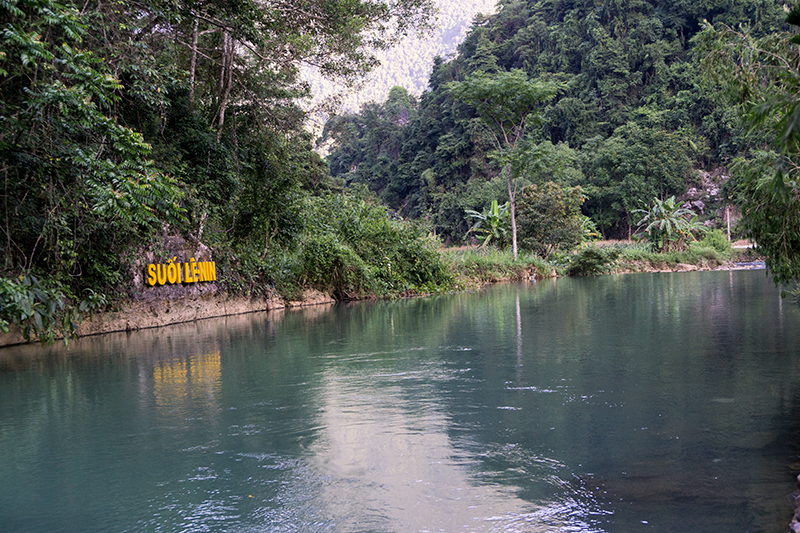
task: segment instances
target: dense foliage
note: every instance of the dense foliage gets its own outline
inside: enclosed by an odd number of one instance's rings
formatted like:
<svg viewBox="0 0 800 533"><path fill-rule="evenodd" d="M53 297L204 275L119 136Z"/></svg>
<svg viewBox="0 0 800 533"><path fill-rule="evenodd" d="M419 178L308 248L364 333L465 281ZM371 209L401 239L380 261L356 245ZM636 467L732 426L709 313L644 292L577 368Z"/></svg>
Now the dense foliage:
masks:
<svg viewBox="0 0 800 533"><path fill-rule="evenodd" d="M727 25L707 26L701 37L705 68L712 82L723 89L720 95L738 108L752 128L755 141L733 164L734 177L731 187L742 208L745 228L763 254L776 282L800 282L800 186L797 179L800 166L800 53L798 49L800 20L800 7L795 7L786 17L792 31L776 32L763 36L746 28L733 28Z"/></svg>
<svg viewBox="0 0 800 533"><path fill-rule="evenodd" d="M345 299L374 294L408 294L418 292L432 292L449 283L450 275L432 240L426 240L424 228L391 219L385 208L360 199L341 194L308 199L304 211L308 217L308 235L303 241L295 274L300 278L299 286L311 286L331 292L336 298Z"/></svg>
<svg viewBox="0 0 800 533"><path fill-rule="evenodd" d="M584 201L583 193L580 187L565 188L553 182L547 182L540 185L530 185L524 188L520 199L519 222L521 229L521 242L524 249L531 250L545 259L555 252L566 252L575 249L583 241L587 219L581 213L581 207Z"/></svg>
<svg viewBox="0 0 800 533"><path fill-rule="evenodd" d="M43 285L42 294L61 295L59 306L81 301L86 287L101 291L124 291L119 266L159 234L178 234L219 251L219 260L232 270L246 266L263 277L255 280L231 274L244 290L255 284L268 290L280 268L274 266L274 259L298 253L307 232L303 210L305 198L324 192L329 186L326 164L313 151L300 103L309 91L298 75L301 65L313 65L326 75L354 82L375 65L374 51L389 46L395 38L428 25L433 6L429 0L378 1L314 0L300 4L281 0L226 2L78 2L51 0L1 0L0 5L0 175L2 202L0 251L3 276L12 281L0 288L0 299L9 302L26 290L13 284L18 276L34 273Z"/></svg>
<svg viewBox="0 0 800 533"><path fill-rule="evenodd" d="M12 322L41 337L73 330L77 312L101 308L106 298L126 295L119 267L168 234L208 245L229 275L220 284L230 292L294 295L311 286L343 298L440 290L454 281L432 246L438 238L456 245L474 238L514 250L509 270L524 278L535 266L530 252L546 257L573 250L594 227L605 237L630 237L639 227L657 250L685 249L688 235L704 220L689 221L677 200L704 170L733 176L715 203L728 198L740 203L746 231L757 240L779 282L800 278L800 205L797 182L800 122L800 57L793 31L800 22L800 11L787 12L776 0L678 1L502 0L495 15L477 17L456 58L435 60L427 91L417 98L401 87L393 89L385 102L366 104L359 113L334 116L322 135L333 148L326 160L314 152L301 104L310 92L298 73L304 64L349 83L357 81L376 64L372 53L391 45L394 38L430 24L431 0L283 0L191 3L0 0L0 185L3 191L0 215L0 330ZM603 253L584 251L575 273L602 271ZM464 261L464 269L482 270L487 252ZM705 219L713 218L717 204L703 206ZM517 262L517 243L526 255Z"/></svg>
<svg viewBox="0 0 800 533"><path fill-rule="evenodd" d="M465 210L483 212L495 199L501 203L511 200L503 170L505 160L496 159L498 147L478 108L453 94L451 87L483 77L497 80L518 71L531 80L546 80L558 88L555 96L538 107L539 124L526 128L524 143L526 156L518 158L519 187L551 181L567 187L581 186L587 199L581 208L606 238L631 236L639 220L633 211L684 193L695 178L694 169L712 170L728 166L756 139L739 121L738 108L716 98L719 88L705 83L694 39L702 29L702 21L729 25L748 24L755 35L769 35L784 27L784 4L771 0L734 0L725 3L630 0L603 2L553 0L545 2L505 0L494 16L478 17L455 59L435 61L428 89L418 100L396 91L384 104L369 104L362 113L339 116L328 125L325 134L336 146L330 157L332 174L351 183L365 183L393 208L404 215L429 219L447 242L461 243L471 224ZM713 216L714 205L709 205L706 217Z"/></svg>

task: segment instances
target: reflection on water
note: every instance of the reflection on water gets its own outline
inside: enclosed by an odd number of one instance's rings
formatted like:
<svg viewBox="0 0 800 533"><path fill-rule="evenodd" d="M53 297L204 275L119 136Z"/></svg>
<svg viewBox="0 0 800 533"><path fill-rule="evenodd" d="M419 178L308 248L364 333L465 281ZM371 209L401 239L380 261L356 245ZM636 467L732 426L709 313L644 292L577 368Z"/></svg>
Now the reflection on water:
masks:
<svg viewBox="0 0 800 533"><path fill-rule="evenodd" d="M782 302L772 284L759 272L721 272L547 280L535 284L505 285L474 293L392 302L373 302L209 320L162 329L81 339L65 347L25 346L0 351L0 531L571 531L624 532L638 530L711 532L784 530L792 514L785 495L792 491L800 401L800 313L795 305Z"/></svg>
<svg viewBox="0 0 800 533"><path fill-rule="evenodd" d="M221 362L220 351L216 352L172 360L160 361L153 367L153 394L158 408L162 410L187 409L198 399L204 400L208 405L215 405L219 396L221 384Z"/></svg>
<svg viewBox="0 0 800 533"><path fill-rule="evenodd" d="M332 370L326 372L323 385L324 406L320 421L323 429L311 450L310 464L326 481L317 498L323 506L325 515L338 518L333 522L340 531L545 531L571 523L581 530L590 531L584 522L574 516L586 516L585 502L565 497L557 502L533 502L518 498L514 484L499 483L484 475L477 484L473 472L490 451L477 458L454 446L448 435L449 419L436 399L436 383L460 380L463 371L428 363L419 370L377 374L369 380ZM532 478L546 479L561 489L567 485L557 475L564 466L549 458L527 457L518 461L527 467ZM505 456L515 455L516 450L507 449L499 453ZM415 350L411 355L416 359L424 355Z"/></svg>

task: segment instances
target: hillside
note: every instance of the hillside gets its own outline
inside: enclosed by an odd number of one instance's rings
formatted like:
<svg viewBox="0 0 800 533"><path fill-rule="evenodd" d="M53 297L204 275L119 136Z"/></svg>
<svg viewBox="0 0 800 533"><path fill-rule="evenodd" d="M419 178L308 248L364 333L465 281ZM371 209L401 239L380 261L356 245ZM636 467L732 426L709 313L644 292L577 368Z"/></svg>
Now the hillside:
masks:
<svg viewBox="0 0 800 533"><path fill-rule="evenodd" d="M461 243L470 225L465 210L485 210L493 200L505 202L509 196L492 155L493 147L473 108L451 96L448 83L461 81L480 71L491 74L520 68L534 82L559 84L556 98L537 109L538 126L527 130L531 150L518 187L552 181L564 187L580 186L585 198L582 210L605 238L628 238L636 223L635 210L645 208L656 197L680 196L689 189L716 190L719 194L702 197L698 215L711 225L718 223L716 212L728 191L723 187L728 165L755 141L740 124L738 109L718 99L718 91L704 82L693 39L702 28L702 22L750 25L756 35L782 29L786 13L781 2L734 0L723 6L707 2L664 3L658 0L606 2L553 0L539 3L531 0L501 2L499 11L473 27L453 58L435 64L430 76L430 88L418 99L398 92L376 106L329 121L325 136L336 148L328 158L332 174L352 184L365 184L404 216L425 219L447 242Z"/></svg>

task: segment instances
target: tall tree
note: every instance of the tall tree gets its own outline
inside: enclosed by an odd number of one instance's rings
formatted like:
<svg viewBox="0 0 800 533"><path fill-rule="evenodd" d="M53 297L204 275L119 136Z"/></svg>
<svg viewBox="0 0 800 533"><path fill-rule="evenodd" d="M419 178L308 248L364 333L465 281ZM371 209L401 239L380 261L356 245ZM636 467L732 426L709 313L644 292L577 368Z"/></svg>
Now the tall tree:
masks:
<svg viewBox="0 0 800 533"><path fill-rule="evenodd" d="M518 253L515 202L517 187L517 179L521 171L522 150L527 128L538 123L543 105L555 97L559 87L556 83L539 80L530 80L524 71L516 69L509 72L501 72L490 75L479 70L460 82L453 82L448 87L449 92L457 99L462 100L474 108L480 119L479 125L488 133L494 147L494 157L498 162L506 179L509 202L512 238L512 253L516 260Z"/></svg>
<svg viewBox="0 0 800 533"><path fill-rule="evenodd" d="M300 65L315 65L325 74L353 81L376 64L374 51L389 46L396 37L427 25L433 8L430 0L312 0L301 3L281 0L224 2L96 1L10 0L0 3L0 117L0 182L3 188L2 255L7 270L33 267L59 272L70 283L113 283L118 275L112 265L121 251L186 212L188 220L175 229L199 238L213 226L220 239L252 240L264 248L281 237L290 238L300 220L296 210L304 188L319 182L322 165L311 149L299 101L309 90L299 77Z"/></svg>
<svg viewBox="0 0 800 533"><path fill-rule="evenodd" d="M67 282L72 277L84 276L104 284L114 280L114 247L131 240L136 233L146 233L162 222L180 217L179 191L175 180L158 169L150 157L151 149L140 133L117 122L114 111L122 85L99 56L84 48L88 21L75 10L51 0L22 0L0 4L0 15L4 22L0 56L0 174L3 190L3 267L9 272L44 266Z"/></svg>

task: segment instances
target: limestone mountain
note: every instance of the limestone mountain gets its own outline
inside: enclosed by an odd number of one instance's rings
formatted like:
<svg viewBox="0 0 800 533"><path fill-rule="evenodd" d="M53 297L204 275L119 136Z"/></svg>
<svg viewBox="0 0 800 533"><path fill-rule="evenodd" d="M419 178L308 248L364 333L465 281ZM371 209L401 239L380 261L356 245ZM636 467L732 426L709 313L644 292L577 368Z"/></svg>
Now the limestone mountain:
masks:
<svg viewBox="0 0 800 533"><path fill-rule="evenodd" d="M495 0L437 0L438 15L434 30L428 34L409 36L391 49L377 54L381 64L372 72L357 91L346 94L342 99L341 110L355 112L366 102L381 102L386 99L391 88L395 86L405 87L411 94L418 96L426 89L435 57L452 57L456 52L457 47L465 38L476 15L489 15L495 11ZM312 105L346 90L343 86L321 76L315 69L308 69L303 73L311 86L313 95Z"/></svg>

